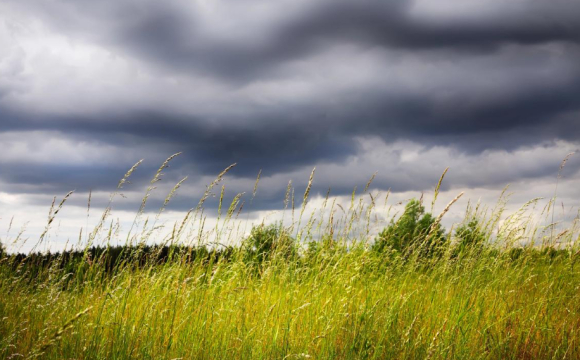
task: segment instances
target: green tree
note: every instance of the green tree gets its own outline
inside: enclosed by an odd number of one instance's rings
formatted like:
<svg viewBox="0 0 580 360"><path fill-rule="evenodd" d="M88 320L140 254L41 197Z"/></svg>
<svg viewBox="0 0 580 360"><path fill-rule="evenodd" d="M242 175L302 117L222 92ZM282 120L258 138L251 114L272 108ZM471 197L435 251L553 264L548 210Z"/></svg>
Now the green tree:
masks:
<svg viewBox="0 0 580 360"><path fill-rule="evenodd" d="M455 235L458 241L453 252L455 256L463 256L469 253L479 252L483 248L484 244L487 239L486 232L482 229L479 221L476 217L472 217L468 222L463 224L456 228Z"/></svg>
<svg viewBox="0 0 580 360"><path fill-rule="evenodd" d="M296 255L296 241L285 230L281 224L262 225L253 227L249 236L244 241L245 258L247 261L260 263L272 259L275 255L279 255L288 258Z"/></svg>
<svg viewBox="0 0 580 360"><path fill-rule="evenodd" d="M445 231L439 224L435 224L435 218L429 213L425 213L424 207L418 200L414 199L407 204L403 213L397 221L392 220L388 227L381 231L375 241L373 248L376 251L382 252L388 249L401 253L407 256L415 251L419 251L419 256L431 256L437 252L445 242Z"/></svg>
<svg viewBox="0 0 580 360"><path fill-rule="evenodd" d="M2 258L3 257L5 253L5 249L3 244L4 243L0 242L0 258Z"/></svg>

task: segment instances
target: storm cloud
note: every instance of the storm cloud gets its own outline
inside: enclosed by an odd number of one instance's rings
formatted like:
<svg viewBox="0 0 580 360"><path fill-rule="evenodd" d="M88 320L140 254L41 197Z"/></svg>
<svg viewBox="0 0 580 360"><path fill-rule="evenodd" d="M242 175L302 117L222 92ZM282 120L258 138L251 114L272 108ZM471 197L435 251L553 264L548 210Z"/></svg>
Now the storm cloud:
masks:
<svg viewBox="0 0 580 360"><path fill-rule="evenodd" d="M342 196L377 170L386 170L376 181L378 188L402 192L429 190L445 166L460 169L445 187L494 188L509 182L534 181L555 175L561 158L580 146L580 2L571 0L465 1L398 0L236 1L84 1L4 0L0 5L0 163L0 183L8 194L54 195L72 189L110 191L133 162L146 157L143 168L135 173L133 186L143 187L166 156L182 151L166 178L169 183L189 174L192 184L178 208L187 209L203 189L203 183L232 163L239 163L231 175L233 190L246 191L261 168L272 185L264 185L264 197L254 203L257 209L277 208L289 177L302 186L313 166L320 168L315 191L331 188ZM580 163L571 160L569 170L573 175L580 169Z"/></svg>

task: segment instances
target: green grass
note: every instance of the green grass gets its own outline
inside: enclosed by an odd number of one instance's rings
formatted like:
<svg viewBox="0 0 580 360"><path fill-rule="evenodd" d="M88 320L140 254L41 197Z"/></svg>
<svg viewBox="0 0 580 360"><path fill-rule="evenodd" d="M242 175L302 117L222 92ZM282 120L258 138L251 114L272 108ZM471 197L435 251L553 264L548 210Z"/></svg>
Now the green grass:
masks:
<svg viewBox="0 0 580 360"><path fill-rule="evenodd" d="M554 259L529 249L516 260L506 255L490 254L458 260L440 260L430 266L395 261L386 263L383 257L359 247L347 252L324 249L314 257L292 261L275 258L258 271L241 260L221 260L213 264L171 262L139 268L127 268L114 275L104 275L98 265L88 266L79 280L63 286L65 272L46 269L41 281L32 283L19 273L2 268L0 314L1 355L5 358L23 356L54 359L197 358L209 359L222 358L432 358L499 359L580 358L580 272L565 251Z"/></svg>
<svg viewBox="0 0 580 360"><path fill-rule="evenodd" d="M521 219L519 212L500 224L496 213L480 219L493 238L482 247L457 254L457 247L448 241L438 256L426 258L390 250L373 251L370 237L351 238L339 227L319 226L325 244L309 248L299 241L295 252L282 251L273 247L268 256L257 259L247 247L231 247L226 257L210 253L192 260L183 252L163 261L151 255L150 260L120 262L112 271L106 266L105 257L91 258L87 252L75 260L38 262L11 255L0 259L0 358L85 359L302 359L580 359L580 273L575 223L569 229L552 234L551 228L540 229ZM355 208L344 217L343 229L352 219L364 229L367 223L365 216L354 217L349 214L368 214ZM518 247L523 234L543 245ZM554 244L554 236L561 242L566 237L568 246ZM297 232L303 241L311 231Z"/></svg>

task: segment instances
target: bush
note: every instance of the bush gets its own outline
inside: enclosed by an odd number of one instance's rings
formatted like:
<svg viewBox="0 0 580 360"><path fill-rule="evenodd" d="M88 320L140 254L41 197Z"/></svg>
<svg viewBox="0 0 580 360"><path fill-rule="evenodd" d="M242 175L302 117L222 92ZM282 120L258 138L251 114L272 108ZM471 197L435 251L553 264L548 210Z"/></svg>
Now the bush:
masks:
<svg viewBox="0 0 580 360"><path fill-rule="evenodd" d="M290 236L281 224L262 225L253 227L249 236L244 241L244 257L246 261L260 264L271 259L276 255L288 259L296 255L296 240Z"/></svg>
<svg viewBox="0 0 580 360"><path fill-rule="evenodd" d="M482 250L487 238L486 232L481 227L480 223L477 218L473 217L465 224L460 225L455 231L455 235L458 241L453 251L453 257L462 257L468 254L478 253Z"/></svg>
<svg viewBox="0 0 580 360"><path fill-rule="evenodd" d="M398 252L408 257L412 253L418 251L417 255L421 257L430 257L439 252L446 241L443 228L439 224L435 225L435 218L429 213L425 213L425 209L418 200L412 199L406 206L404 212L397 221L391 220L390 225L381 232L375 240L373 247L374 251L383 252L389 250Z"/></svg>

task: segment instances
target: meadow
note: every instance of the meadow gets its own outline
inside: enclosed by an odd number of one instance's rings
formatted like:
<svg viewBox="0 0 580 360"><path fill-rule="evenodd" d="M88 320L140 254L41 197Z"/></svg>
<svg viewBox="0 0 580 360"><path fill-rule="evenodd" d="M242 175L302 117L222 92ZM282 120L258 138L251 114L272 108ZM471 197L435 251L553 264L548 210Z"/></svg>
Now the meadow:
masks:
<svg viewBox="0 0 580 360"><path fill-rule="evenodd" d="M548 221L541 223L527 211L539 201L534 199L515 212L507 215L503 195L492 209L473 203L465 210L465 220L450 229L442 229L441 220L457 198L436 215L425 210L432 204L422 199L408 201L404 212L384 223L384 230L377 234L367 232L376 198L368 191L372 177L363 192L353 194L350 208L338 208L328 196L320 212L304 213L314 174L300 199L303 206L294 209L294 198L289 185L285 201L293 220L289 223L257 224L243 239L230 239L242 203L237 195L230 204L222 204L219 186L228 168L209 185L199 204L162 239L151 239L153 223L141 220L138 231L129 232L125 246L106 245L114 226L106 226L111 211L108 207L82 247L55 253L0 253L0 358L11 359L238 359L580 359L580 252L578 246L578 219L561 225L553 220L555 198L538 214ZM203 204L216 188L222 227L209 229L203 227ZM37 240L40 244L65 201L58 203L53 204L45 233ZM152 179L148 194L166 167L166 161ZM118 184L120 190L131 175L133 167ZM435 203L444 176L432 194ZM143 216L147 195L137 216ZM167 196L166 206L180 184ZM23 241L18 238L3 241Z"/></svg>

